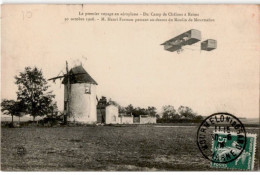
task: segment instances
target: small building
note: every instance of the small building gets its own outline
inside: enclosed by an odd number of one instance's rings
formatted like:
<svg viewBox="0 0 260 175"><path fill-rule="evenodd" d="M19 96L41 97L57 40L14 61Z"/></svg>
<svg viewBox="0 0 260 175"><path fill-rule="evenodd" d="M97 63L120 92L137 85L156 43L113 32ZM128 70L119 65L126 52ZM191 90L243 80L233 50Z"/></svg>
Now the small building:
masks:
<svg viewBox="0 0 260 175"><path fill-rule="evenodd" d="M118 106L117 106L113 104L108 104L110 105L106 106L105 111L105 123L108 124L118 124L120 123L119 112Z"/></svg>
<svg viewBox="0 0 260 175"><path fill-rule="evenodd" d="M140 115L140 124L152 124L156 123L156 117L154 116L144 115Z"/></svg>
<svg viewBox="0 0 260 175"><path fill-rule="evenodd" d="M102 98L98 101L97 110L97 123L110 124L118 124L120 123L119 114L119 110L118 105L114 104L116 103L112 101L107 102L107 101L106 97L102 96Z"/></svg>
<svg viewBox="0 0 260 175"><path fill-rule="evenodd" d="M134 118L132 114L122 114L119 116L120 124L133 124L134 122Z"/></svg>

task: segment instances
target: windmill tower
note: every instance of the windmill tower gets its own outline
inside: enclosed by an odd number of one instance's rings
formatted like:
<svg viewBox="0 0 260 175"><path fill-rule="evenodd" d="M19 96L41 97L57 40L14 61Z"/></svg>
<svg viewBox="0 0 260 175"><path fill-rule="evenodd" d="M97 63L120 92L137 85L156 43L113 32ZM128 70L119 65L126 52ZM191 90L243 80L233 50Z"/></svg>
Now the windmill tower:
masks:
<svg viewBox="0 0 260 175"><path fill-rule="evenodd" d="M90 76L82 66L82 65L74 67L68 71L68 67L66 62L66 64L67 74L49 79L50 80L54 80L59 78L63 78L62 83L63 85L64 83L64 104L65 122L69 121L70 122L77 122L89 124L92 124L97 122L97 112L96 108L97 104L96 95L97 82Z"/></svg>

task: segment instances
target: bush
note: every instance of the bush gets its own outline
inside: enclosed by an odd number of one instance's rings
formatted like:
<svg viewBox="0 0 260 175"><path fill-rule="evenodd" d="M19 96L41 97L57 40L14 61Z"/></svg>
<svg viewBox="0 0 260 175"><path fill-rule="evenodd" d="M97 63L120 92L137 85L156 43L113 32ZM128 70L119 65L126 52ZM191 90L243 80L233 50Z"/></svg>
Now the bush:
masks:
<svg viewBox="0 0 260 175"><path fill-rule="evenodd" d="M169 118L167 119L163 118L159 118L161 119L157 119L157 123L201 123L203 119L203 118L186 119L177 119Z"/></svg>

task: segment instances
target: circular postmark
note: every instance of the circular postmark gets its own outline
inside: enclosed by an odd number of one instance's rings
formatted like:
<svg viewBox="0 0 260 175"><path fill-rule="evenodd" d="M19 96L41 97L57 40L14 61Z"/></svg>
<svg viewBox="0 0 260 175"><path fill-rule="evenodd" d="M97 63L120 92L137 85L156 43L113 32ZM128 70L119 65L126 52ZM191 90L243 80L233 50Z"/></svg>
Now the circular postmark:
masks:
<svg viewBox="0 0 260 175"><path fill-rule="evenodd" d="M203 156L207 159L215 163L226 163L231 162L238 158L243 152L245 148L246 144L246 132L244 126L240 120L232 114L226 113L215 113L204 119L198 129L197 134L197 144Z"/></svg>

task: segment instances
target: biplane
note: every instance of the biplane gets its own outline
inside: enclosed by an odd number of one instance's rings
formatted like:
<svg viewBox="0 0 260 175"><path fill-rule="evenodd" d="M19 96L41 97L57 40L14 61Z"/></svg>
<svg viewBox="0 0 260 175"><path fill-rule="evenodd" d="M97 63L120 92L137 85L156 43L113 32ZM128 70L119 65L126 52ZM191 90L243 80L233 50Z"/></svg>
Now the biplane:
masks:
<svg viewBox="0 0 260 175"><path fill-rule="evenodd" d="M192 45L196 43L201 41L201 33L200 31L195 29L192 29L179 35L169 40L168 40L161 44L162 45L163 45L165 50L172 52L178 51L176 52L179 53L182 51L183 51L183 47L187 45ZM200 50L209 51L216 49L217 45L217 41L212 39L209 39L202 42L201 43Z"/></svg>

